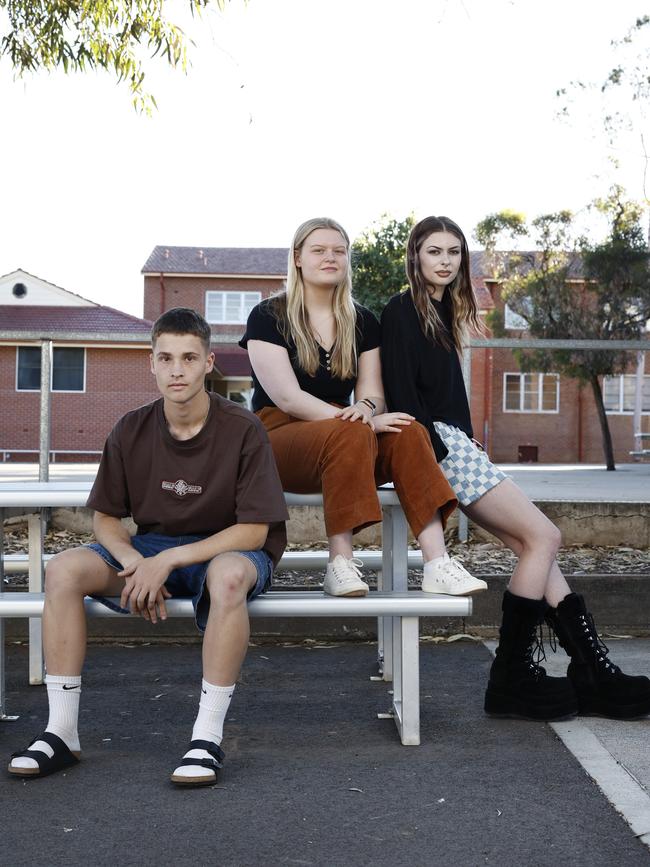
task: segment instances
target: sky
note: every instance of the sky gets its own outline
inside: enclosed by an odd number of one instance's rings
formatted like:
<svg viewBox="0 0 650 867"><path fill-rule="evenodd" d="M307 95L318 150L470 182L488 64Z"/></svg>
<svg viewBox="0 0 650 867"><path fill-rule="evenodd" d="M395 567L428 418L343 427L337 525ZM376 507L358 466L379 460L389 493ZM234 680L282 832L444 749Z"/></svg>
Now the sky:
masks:
<svg viewBox="0 0 650 867"><path fill-rule="evenodd" d="M578 93L568 122L560 118L556 91L576 80L601 81L618 59L611 40L623 37L647 4L625 0L610 5L589 0L285 0L231 0L223 13L213 10L198 21L187 20L182 0L165 3L171 18L185 24L194 41L188 73L167 69L161 60L148 62L146 81L159 106L150 118L133 111L129 91L103 72L69 76L43 73L16 81L7 59L0 60L0 276L19 268L97 302L141 316L143 300L141 268L155 245L226 246L288 246L298 223L325 214L339 220L354 238L384 214L396 217L447 214L470 234L485 214L507 208L535 215L565 208L580 212L616 180L636 199L644 195L644 159L638 131L609 148L603 133L600 103Z"/></svg>

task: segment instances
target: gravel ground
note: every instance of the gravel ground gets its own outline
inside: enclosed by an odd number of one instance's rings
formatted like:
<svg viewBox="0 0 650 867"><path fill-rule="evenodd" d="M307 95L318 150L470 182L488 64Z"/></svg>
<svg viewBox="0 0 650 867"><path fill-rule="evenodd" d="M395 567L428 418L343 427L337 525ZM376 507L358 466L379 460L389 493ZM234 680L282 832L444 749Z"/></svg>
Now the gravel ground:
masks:
<svg viewBox="0 0 650 867"><path fill-rule="evenodd" d="M562 548L557 556L560 567L567 575L586 574L637 574L650 575L650 550L625 547L575 547ZM459 558L472 573L479 575L511 574L516 561L514 555L500 544L471 539L467 544L450 541L448 547L450 554ZM45 536L45 553L53 553L92 541L93 537L89 534L78 534L62 530L53 530ZM301 571L284 570L277 573L274 580L275 586L291 586L297 584L304 586L317 586L323 581L323 572L306 573ZM5 553L25 553L27 549L27 529L24 523L5 527ZM421 578L421 570L412 570L409 577L414 586L419 585ZM13 586L20 586L27 580L22 576L13 576L6 581ZM320 550L326 548L325 540L308 545L309 550ZM305 545L289 544L288 550L303 550ZM374 573L368 573L367 577L372 586Z"/></svg>

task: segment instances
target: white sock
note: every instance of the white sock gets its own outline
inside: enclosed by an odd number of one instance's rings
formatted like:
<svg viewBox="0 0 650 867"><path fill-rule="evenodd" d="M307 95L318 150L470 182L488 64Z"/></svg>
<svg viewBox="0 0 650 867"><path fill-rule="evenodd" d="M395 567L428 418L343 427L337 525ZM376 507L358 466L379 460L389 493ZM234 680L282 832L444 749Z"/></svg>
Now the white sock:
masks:
<svg viewBox="0 0 650 867"><path fill-rule="evenodd" d="M223 735L223 728L226 714L235 688L235 684L226 687L210 684L203 678L202 683L199 710L192 732L191 740L204 740L220 745ZM178 767L174 772L174 776L211 776L213 772L207 768L200 766L187 765ZM208 752L202 749L191 749L182 758L212 758Z"/></svg>
<svg viewBox="0 0 650 867"><path fill-rule="evenodd" d="M49 717L46 731L55 734L63 740L71 751L79 752L80 748L78 733L78 718L81 687L81 676L64 676L46 675L45 681L47 688L49 707ZM37 768L38 764L35 759L27 758L14 758L11 763L11 767L30 768ZM54 751L50 745L42 741L36 741L29 749L42 751L51 758Z"/></svg>

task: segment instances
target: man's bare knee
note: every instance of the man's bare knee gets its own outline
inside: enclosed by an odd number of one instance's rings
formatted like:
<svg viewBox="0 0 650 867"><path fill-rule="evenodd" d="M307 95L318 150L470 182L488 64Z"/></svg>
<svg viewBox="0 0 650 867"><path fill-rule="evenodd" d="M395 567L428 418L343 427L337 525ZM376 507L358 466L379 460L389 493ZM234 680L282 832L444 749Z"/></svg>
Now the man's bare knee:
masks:
<svg viewBox="0 0 650 867"><path fill-rule="evenodd" d="M213 560L209 567L206 582L211 598L219 607L229 608L238 606L244 603L251 585L251 575L248 561L241 557L226 557Z"/></svg>
<svg viewBox="0 0 650 867"><path fill-rule="evenodd" d="M58 553L47 563L45 573L45 586L46 596L50 598L55 596L68 594L83 595L94 589L99 574L110 569L96 553L86 548L81 547Z"/></svg>

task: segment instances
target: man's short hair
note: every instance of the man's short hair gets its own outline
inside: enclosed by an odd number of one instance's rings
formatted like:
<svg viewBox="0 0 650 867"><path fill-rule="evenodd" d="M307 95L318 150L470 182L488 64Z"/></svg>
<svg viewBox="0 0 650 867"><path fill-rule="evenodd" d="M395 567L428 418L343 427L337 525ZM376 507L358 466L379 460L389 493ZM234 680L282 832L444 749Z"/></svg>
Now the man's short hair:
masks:
<svg viewBox="0 0 650 867"><path fill-rule="evenodd" d="M206 320L194 309L182 307L177 307L164 312L153 324L151 335L152 346L161 334L189 334L199 337L207 352L210 352L211 330Z"/></svg>

